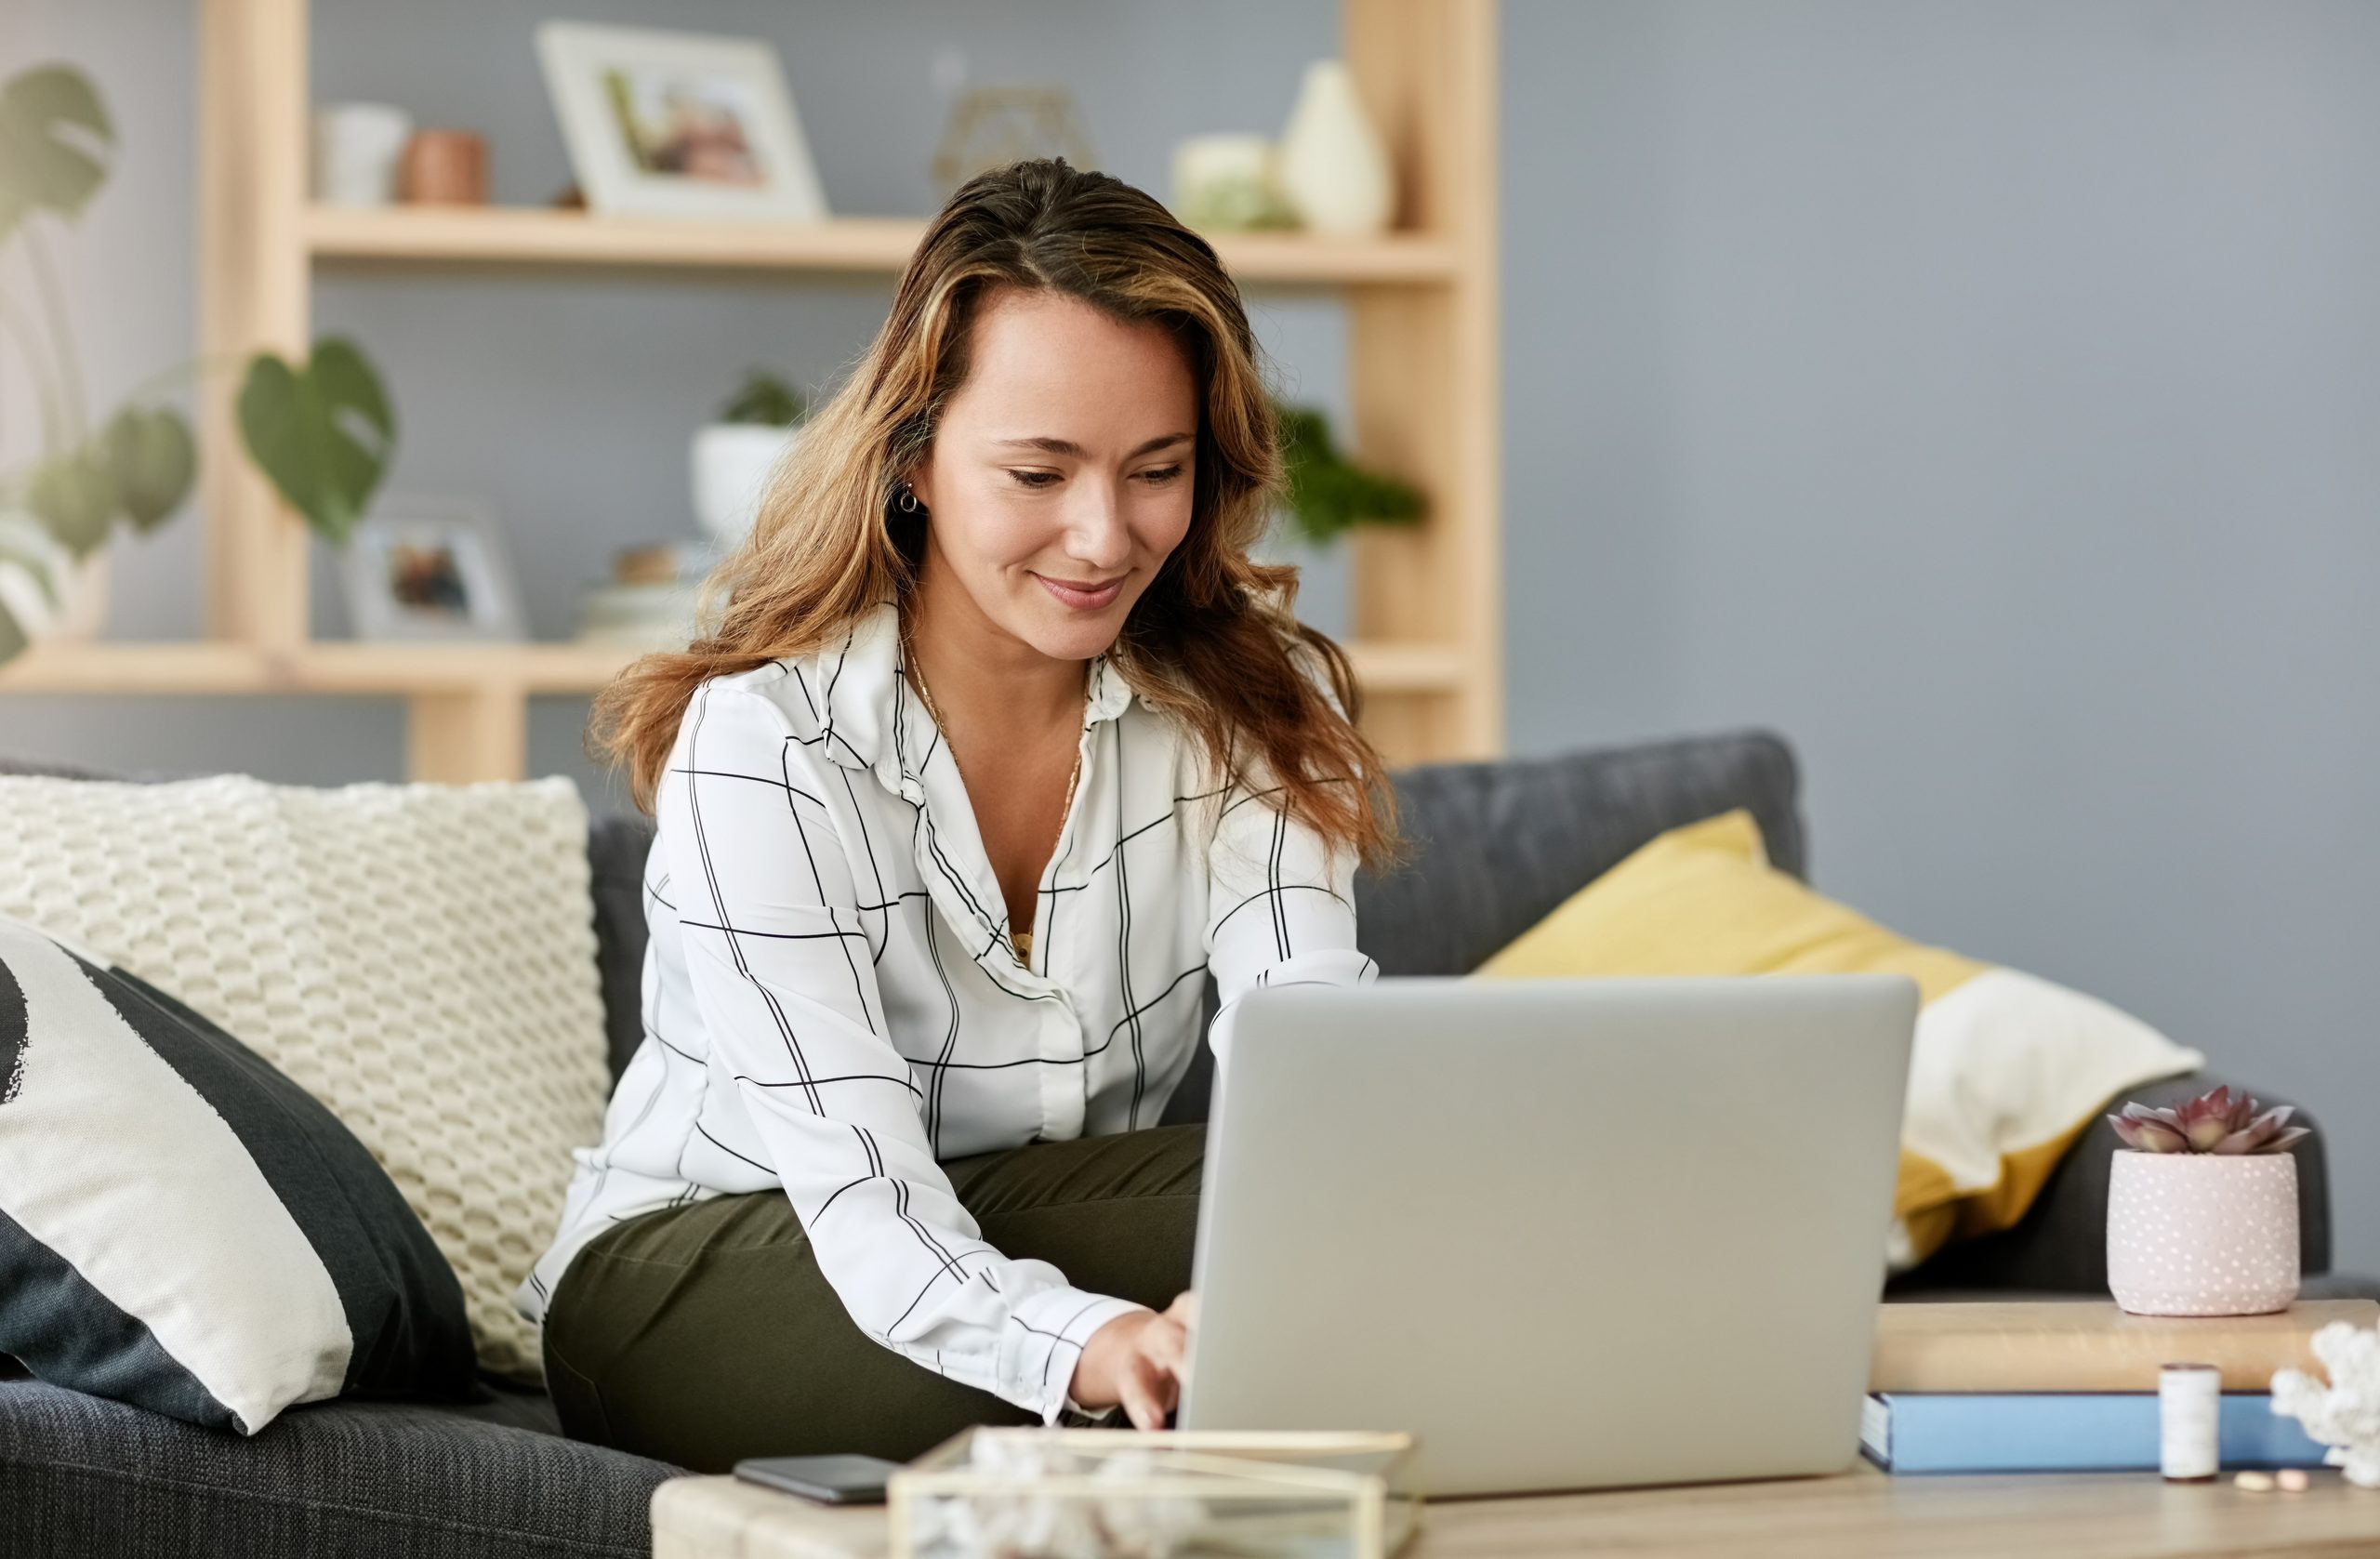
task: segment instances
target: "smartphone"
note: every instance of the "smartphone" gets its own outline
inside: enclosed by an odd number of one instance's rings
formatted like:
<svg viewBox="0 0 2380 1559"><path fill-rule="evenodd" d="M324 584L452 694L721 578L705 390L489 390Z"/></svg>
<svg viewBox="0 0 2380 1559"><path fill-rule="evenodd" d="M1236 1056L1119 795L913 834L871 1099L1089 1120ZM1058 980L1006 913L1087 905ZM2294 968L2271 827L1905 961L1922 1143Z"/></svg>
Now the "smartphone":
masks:
<svg viewBox="0 0 2380 1559"><path fill-rule="evenodd" d="M855 1505L883 1503L888 1477L903 1464L865 1454L841 1454L819 1456L747 1459L734 1464L734 1476L822 1503Z"/></svg>

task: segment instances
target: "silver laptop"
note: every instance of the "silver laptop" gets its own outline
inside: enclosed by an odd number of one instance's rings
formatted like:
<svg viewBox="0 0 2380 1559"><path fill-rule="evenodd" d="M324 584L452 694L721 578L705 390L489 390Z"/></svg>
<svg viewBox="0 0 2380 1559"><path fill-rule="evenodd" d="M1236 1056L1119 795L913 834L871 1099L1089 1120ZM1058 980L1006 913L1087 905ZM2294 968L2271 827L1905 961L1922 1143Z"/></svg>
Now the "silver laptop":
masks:
<svg viewBox="0 0 2380 1559"><path fill-rule="evenodd" d="M1901 975L1617 980L1383 980L1367 987L1263 988L1245 997L1209 1133L1195 1265L1199 1312L1178 1422L1186 1429L1408 1430L1418 1436L1421 1490L1432 1496L1756 1478L1839 1472L1855 1458L1879 1301L1918 987Z"/></svg>

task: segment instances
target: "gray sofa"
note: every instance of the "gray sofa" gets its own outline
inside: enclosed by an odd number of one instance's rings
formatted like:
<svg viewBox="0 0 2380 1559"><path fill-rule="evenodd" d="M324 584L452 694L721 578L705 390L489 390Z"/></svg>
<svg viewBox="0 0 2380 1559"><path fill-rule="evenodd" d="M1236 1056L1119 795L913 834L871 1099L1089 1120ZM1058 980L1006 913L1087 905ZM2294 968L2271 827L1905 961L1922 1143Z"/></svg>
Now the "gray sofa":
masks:
<svg viewBox="0 0 2380 1559"><path fill-rule="evenodd" d="M252 1439L224 1435L29 1380L0 1363L0 1552L12 1554L362 1555L438 1559L521 1554L632 1556L649 1552L648 1497L672 1467L561 1437L545 1397L490 1382L478 1402L457 1407L347 1400L290 1410ZM1403 870L1358 883L1361 941L1388 974L1462 974L1658 832L1742 805L1754 813L1777 864L1800 875L1806 861L1792 750L1776 736L1752 732L1524 761L1412 769L1397 779L1406 826L1418 847ZM1924 1299L1986 1291L2105 1293L2103 1215L2112 1133L2102 1121L2059 1169L2022 1227L1952 1251L1889 1286L1892 1298ZM599 817L589 834L595 915L615 1073L638 1042L638 973L644 940L638 885L650 826L636 815ZM2319 1133L2298 1147L2308 1292L2375 1291L2329 1273L2329 1189ZM1170 1106L1167 1120L1203 1120L1210 1069L1197 1066ZM2194 1076L2149 1091L2175 1100L2214 1085Z"/></svg>

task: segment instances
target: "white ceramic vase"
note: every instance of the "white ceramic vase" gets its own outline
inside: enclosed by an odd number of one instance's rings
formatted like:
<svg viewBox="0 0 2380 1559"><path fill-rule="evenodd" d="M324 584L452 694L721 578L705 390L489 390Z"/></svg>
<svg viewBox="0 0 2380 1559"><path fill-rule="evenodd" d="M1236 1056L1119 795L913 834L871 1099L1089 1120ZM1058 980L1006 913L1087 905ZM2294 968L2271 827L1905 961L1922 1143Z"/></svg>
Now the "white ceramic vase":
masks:
<svg viewBox="0 0 2380 1559"><path fill-rule="evenodd" d="M798 440L800 425L783 427L756 423L716 423L696 429L690 454L693 504L699 522L723 549L734 546L751 527L769 480L779 460Z"/></svg>
<svg viewBox="0 0 2380 1559"><path fill-rule="evenodd" d="M2255 1315L2285 1310L2295 1301L2301 1285L2296 1162L2291 1154L2226 1155L2114 1151L2108 1211L2107 1249L2110 1290L2122 1310L2138 1315L2189 1316Z"/></svg>
<svg viewBox="0 0 2380 1559"><path fill-rule="evenodd" d="M1386 230L1393 215L1394 185L1387 150L1363 108L1351 72L1342 59L1322 59L1310 64L1279 144L1277 176L1280 189L1310 231L1337 235L1371 235Z"/></svg>

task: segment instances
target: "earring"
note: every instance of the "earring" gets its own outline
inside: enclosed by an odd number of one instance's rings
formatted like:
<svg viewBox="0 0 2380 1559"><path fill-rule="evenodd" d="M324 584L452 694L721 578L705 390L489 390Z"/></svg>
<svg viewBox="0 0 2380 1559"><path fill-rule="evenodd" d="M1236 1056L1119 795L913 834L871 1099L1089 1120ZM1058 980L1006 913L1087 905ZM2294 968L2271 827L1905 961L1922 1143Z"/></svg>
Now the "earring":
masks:
<svg viewBox="0 0 2380 1559"><path fill-rule="evenodd" d="M915 513L919 507L912 487L907 483L904 483L895 504L903 513Z"/></svg>

